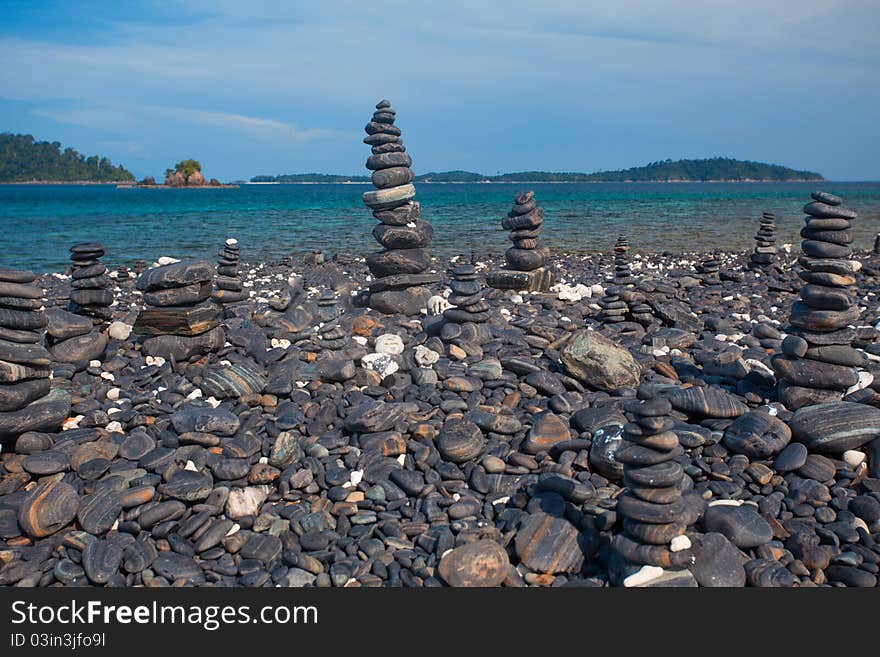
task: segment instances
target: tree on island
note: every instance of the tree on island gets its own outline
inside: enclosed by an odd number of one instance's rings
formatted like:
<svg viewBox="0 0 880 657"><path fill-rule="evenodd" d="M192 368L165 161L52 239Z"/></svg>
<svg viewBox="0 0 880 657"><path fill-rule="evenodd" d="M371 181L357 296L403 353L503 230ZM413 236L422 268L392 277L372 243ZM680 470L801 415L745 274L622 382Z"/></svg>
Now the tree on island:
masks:
<svg viewBox="0 0 880 657"><path fill-rule="evenodd" d="M108 158L96 156L86 156L69 147L63 150L60 142L36 141L32 135L5 133L0 133L0 182L24 182L37 181L60 182L75 182L79 181L100 183L134 181L134 175L121 166L114 166Z"/></svg>
<svg viewBox="0 0 880 657"><path fill-rule="evenodd" d="M174 165L174 169L166 169L165 185L176 187L197 186L203 186L207 184L207 181L201 172L201 164L197 160L191 159L186 159Z"/></svg>

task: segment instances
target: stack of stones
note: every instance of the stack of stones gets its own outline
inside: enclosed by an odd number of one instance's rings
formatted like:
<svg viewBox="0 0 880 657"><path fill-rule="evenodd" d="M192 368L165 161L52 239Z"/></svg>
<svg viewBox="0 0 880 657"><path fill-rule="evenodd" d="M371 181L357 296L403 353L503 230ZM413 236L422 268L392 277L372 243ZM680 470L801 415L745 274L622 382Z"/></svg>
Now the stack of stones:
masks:
<svg viewBox="0 0 880 657"><path fill-rule="evenodd" d="M768 212L763 212L759 229L755 237L756 246L749 259L749 268L767 270L771 268L776 260L777 249L775 245L776 235L775 214Z"/></svg>
<svg viewBox="0 0 880 657"><path fill-rule="evenodd" d="M623 440L614 457L623 465L623 482L627 490L618 498L617 513L622 519L623 533L613 538L617 561L611 573L617 584L627 585L626 578L647 565L667 569L679 569L688 566L692 561L690 542L684 535L688 524L688 515L682 493L684 474L682 466L676 459L682 452L677 434L673 430L676 421L670 416L672 406L668 399L647 394L643 387L638 392L641 399L624 403L624 409L631 420L624 426Z"/></svg>
<svg viewBox="0 0 880 657"><path fill-rule="evenodd" d="M506 268L490 273L487 277L487 284L494 288L545 292L549 290L551 276L545 266L550 250L539 240L544 220L544 210L536 204L533 190L517 194L512 209L502 221L502 227L510 232L509 238L514 245L505 252Z"/></svg>
<svg viewBox="0 0 880 657"><path fill-rule="evenodd" d="M717 253L705 256L699 264L698 270L701 275L702 284L709 288L710 293L716 294L720 294L721 281L719 271L720 267L717 257Z"/></svg>
<svg viewBox="0 0 880 657"><path fill-rule="evenodd" d="M840 197L822 192L814 192L810 203L805 206L805 226L801 231L803 252L798 261L802 268L798 275L807 283L800 289L800 299L793 304L789 319L788 335L782 342L784 355L776 355L771 361L779 380L778 391L780 401L791 410L807 405L840 400L846 389L858 382L857 366L864 363L861 353L851 347L856 331L850 326L859 320L859 309L851 291L859 264L851 258L851 225L857 215L854 211L844 208Z"/></svg>
<svg viewBox="0 0 880 657"><path fill-rule="evenodd" d="M368 136L363 140L373 148L365 166L372 171L372 182L376 190L364 193L363 200L380 222L373 230L373 235L384 249L367 257L367 265L376 280L370 284L369 306L382 313L413 315L424 309L431 294L427 286L439 282L439 275L425 273L431 263L427 247L433 237L433 229L430 223L420 218L420 205L412 200L415 196L414 177L411 157L407 154L401 138L401 130L394 125L396 114L386 99L377 104L372 119L365 129Z"/></svg>
<svg viewBox="0 0 880 657"><path fill-rule="evenodd" d="M217 289L214 293L213 298L218 304L229 304L239 302L248 298L248 294L244 289L244 285L239 273L240 251L238 240L231 238L226 240L223 248L219 255L216 272L216 285Z"/></svg>
<svg viewBox="0 0 880 657"><path fill-rule="evenodd" d="M133 329L138 334L148 336L143 342L143 350L146 355L170 358L180 361L215 351L225 344L225 333L219 325L220 307L211 301L213 286L214 267L207 261L181 261L176 263L156 267L141 274L136 283L137 289L142 291L146 308L140 312Z"/></svg>
<svg viewBox="0 0 880 657"><path fill-rule="evenodd" d="M454 306L443 311L444 320L454 326L468 324L481 325L488 321L490 305L484 298L484 291L475 268L471 263L454 267L452 271L453 279L450 285L452 292L448 300ZM460 330L456 331L451 327L444 332L448 335L452 333L461 334ZM478 336L481 331L477 331Z"/></svg>
<svg viewBox="0 0 880 657"><path fill-rule="evenodd" d="M57 431L68 416L70 409L70 400L64 390L50 388L50 355L43 344L43 331L48 324L42 301L43 290L35 285L36 273L0 268L0 440L16 437L28 431Z"/></svg>
<svg viewBox="0 0 880 657"><path fill-rule="evenodd" d="M74 313L91 317L99 324L109 320L113 317L110 308L114 301L113 291L109 288L111 280L107 274L107 268L99 259L105 255L104 247L100 242L74 244L70 249L72 265L72 290L70 296L70 310Z"/></svg>
<svg viewBox="0 0 880 657"><path fill-rule="evenodd" d="M629 244L625 235L619 235L613 251L614 265L614 272L612 284L617 286L634 284L636 280L632 273L632 271L628 256Z"/></svg>

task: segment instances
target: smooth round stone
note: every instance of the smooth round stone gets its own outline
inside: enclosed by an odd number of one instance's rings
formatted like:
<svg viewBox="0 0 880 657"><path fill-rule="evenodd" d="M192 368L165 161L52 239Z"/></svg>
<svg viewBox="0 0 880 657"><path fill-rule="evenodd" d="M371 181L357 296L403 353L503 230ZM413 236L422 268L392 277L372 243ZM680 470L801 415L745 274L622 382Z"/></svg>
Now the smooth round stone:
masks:
<svg viewBox="0 0 880 657"><path fill-rule="evenodd" d="M672 405L668 398L662 397L654 397L656 398L644 400L631 400L623 402L623 410L627 413L633 414L643 418L649 418L667 416L672 410Z"/></svg>
<svg viewBox="0 0 880 657"><path fill-rule="evenodd" d="M446 422L440 431L436 445L443 459L455 463L461 463L477 458L482 452L485 441L481 430L476 424L468 420L454 419Z"/></svg>
<svg viewBox="0 0 880 657"><path fill-rule="evenodd" d="M90 542L83 551L82 558L82 564L89 580L95 584L106 584L118 570L124 556L122 547L115 542L98 539Z"/></svg>
<svg viewBox="0 0 880 657"><path fill-rule="evenodd" d="M429 267L431 263L429 252L422 248L402 249L387 250L370 254L366 259L368 267L374 276L383 277L398 274L416 274L420 273Z"/></svg>
<svg viewBox="0 0 880 657"><path fill-rule="evenodd" d="M18 518L19 525L26 534L34 538L42 538L53 534L67 526L75 517L79 504L79 500L75 489L67 483L56 481L45 481L29 491L23 500L19 509Z"/></svg>
<svg viewBox="0 0 880 657"><path fill-rule="evenodd" d="M512 231L529 230L535 229L539 227L543 224L545 215L543 209L539 207L535 207L524 214L506 216L502 221L502 227L506 230Z"/></svg>
<svg viewBox="0 0 880 657"><path fill-rule="evenodd" d="M673 450L669 451L660 451L634 444L627 441L623 440L614 455L614 459L625 466L632 466L637 468L659 464L673 459L684 452L680 446Z"/></svg>
<svg viewBox="0 0 880 657"><path fill-rule="evenodd" d="M103 356L109 340L108 336L103 333L93 333L89 334L73 337L51 346L51 354L57 362L74 364L83 369L91 360L101 360Z"/></svg>
<svg viewBox="0 0 880 657"><path fill-rule="evenodd" d="M807 222L807 225L801 229L800 234L804 239L826 242L841 245L849 245L852 241L852 233L848 230L823 230L813 225L813 222Z"/></svg>
<svg viewBox="0 0 880 657"><path fill-rule="evenodd" d="M375 226L372 232L375 239L386 249L405 249L422 248L428 245L433 237L434 233L432 225L427 221L421 220L416 222L414 226L396 226L379 223Z"/></svg>
<svg viewBox="0 0 880 657"><path fill-rule="evenodd" d="M366 164L366 168L370 170L379 170L400 167L411 167L412 161L410 156L404 152L388 152L390 153L375 154L368 158Z"/></svg>
<svg viewBox="0 0 880 657"><path fill-rule="evenodd" d="M794 584L794 577L789 570L778 561L771 561L763 559L755 559L748 562L744 565L750 586L769 588L792 587Z"/></svg>
<svg viewBox="0 0 880 657"><path fill-rule="evenodd" d="M803 240L801 246L802 250L805 255L809 257L820 258L839 258L844 259L848 258L852 255L852 251L850 247L821 241L809 240Z"/></svg>
<svg viewBox="0 0 880 657"><path fill-rule="evenodd" d="M804 213L816 217L823 217L836 218L853 219L858 216L854 211L834 205L818 201L814 201L805 205L803 209Z"/></svg>
<svg viewBox="0 0 880 657"><path fill-rule="evenodd" d="M408 201L414 197L416 193L415 186L410 183L399 186L365 192L362 197L365 204L375 210L384 210L391 209Z"/></svg>
<svg viewBox="0 0 880 657"><path fill-rule="evenodd" d="M181 287L213 280L214 267L211 262L204 260L184 260L179 262L161 266L145 271L137 280L136 289L147 292L160 289Z"/></svg>
<svg viewBox="0 0 880 657"><path fill-rule="evenodd" d="M350 411L345 420L344 425L346 431L360 433L373 433L391 430L404 416L404 412L400 405L370 400L362 403Z"/></svg>
<svg viewBox="0 0 880 657"><path fill-rule="evenodd" d="M544 411L533 416L533 424L521 449L528 454L535 454L548 451L556 444L567 440L571 437L568 422L559 416L549 411Z"/></svg>
<svg viewBox="0 0 880 657"><path fill-rule="evenodd" d="M836 468L834 462L830 459L824 456L817 454L809 454L806 459L805 463L797 471L799 475L805 478L821 482L825 482L833 479L836 472Z"/></svg>
<svg viewBox="0 0 880 657"><path fill-rule="evenodd" d="M505 252L505 257L508 264L511 268L520 271L530 271L543 267L545 260L541 250L529 250L512 247Z"/></svg>
<svg viewBox="0 0 880 657"><path fill-rule="evenodd" d="M793 304L789 320L793 326L817 332L838 330L858 322L860 313L857 306L853 306L844 311L824 310L815 309L799 300Z"/></svg>
<svg viewBox="0 0 880 657"><path fill-rule="evenodd" d="M739 506L719 505L710 506L705 512L703 518L703 525L706 532L717 532L724 535L736 546L743 549L757 547L765 544L772 540L774 534L768 522L761 517L752 505L744 504Z"/></svg>
<svg viewBox="0 0 880 657"><path fill-rule="evenodd" d="M670 396L670 400L674 408L682 412L713 418L730 418L737 417L748 411L748 406L720 388L714 386L695 387L676 389Z"/></svg>
<svg viewBox="0 0 880 657"><path fill-rule="evenodd" d="M624 534L619 534L612 539L612 547L630 563L652 565L664 568L680 568L690 564L692 557L689 550L673 552L666 546L654 545L644 545L634 541Z"/></svg>
<svg viewBox="0 0 880 657"><path fill-rule="evenodd" d="M172 288L155 290L144 293L143 297L144 303L150 306L163 307L185 306L200 303L210 297L213 287L210 281L202 281L189 285Z"/></svg>
<svg viewBox="0 0 880 657"><path fill-rule="evenodd" d="M587 482L581 482L573 478L556 473L545 473L539 476L538 488L543 491L548 491L556 493L568 501L579 505L595 497L595 487L591 484Z"/></svg>
<svg viewBox="0 0 880 657"><path fill-rule="evenodd" d="M394 289L371 293L369 299L369 307L381 313L390 314L399 314L409 316L418 315L425 309L432 293L427 287L411 287L402 289Z"/></svg>
<svg viewBox="0 0 880 657"><path fill-rule="evenodd" d="M376 171L373 173L371 178L373 185L379 189L397 188L410 183L414 180L415 176L412 170L407 167L395 167Z"/></svg>
<svg viewBox="0 0 880 657"><path fill-rule="evenodd" d="M811 198L819 202L834 206L842 205L843 201L842 198L827 192L818 190L811 193Z"/></svg>
<svg viewBox="0 0 880 657"><path fill-rule="evenodd" d="M768 459L782 450L791 441L791 431L787 424L776 417L762 411L751 411L736 419L728 426L724 433L723 442L726 447L735 453L744 454L754 460Z"/></svg>
<svg viewBox="0 0 880 657"><path fill-rule="evenodd" d="M633 486L663 488L679 484L683 476L682 465L675 461L667 461L659 464L638 468L627 468L624 472L624 482L626 486Z"/></svg>
<svg viewBox="0 0 880 657"><path fill-rule="evenodd" d="M109 530L116 521L122 510L122 506L119 495L116 491L110 488L105 488L82 499L77 514L77 518L82 529L94 535L98 536Z"/></svg>
<svg viewBox="0 0 880 657"><path fill-rule="evenodd" d="M723 534L713 532L693 537L691 550L694 557L694 563L687 566L701 587L744 587L747 579L740 552Z"/></svg>
<svg viewBox="0 0 880 657"><path fill-rule="evenodd" d="M784 379L793 385L811 388L822 388L832 390L845 390L859 382L858 372L851 367L802 358L793 358L786 356L774 356L771 360L776 376Z"/></svg>
<svg viewBox="0 0 880 657"><path fill-rule="evenodd" d="M805 303L814 308L830 310L846 310L856 303L855 299L843 289L812 284L807 284L801 288L800 296Z"/></svg>
<svg viewBox="0 0 880 657"><path fill-rule="evenodd" d="M62 340L91 333L93 326L91 319L72 313L65 311L60 308L53 308L46 311L46 316L48 320L47 332L53 338L57 340Z"/></svg>
<svg viewBox="0 0 880 657"><path fill-rule="evenodd" d="M787 335L782 342L782 347L783 353L789 356L799 358L803 357L806 353L809 347L808 342L799 336L793 335Z"/></svg>
<svg viewBox="0 0 880 657"><path fill-rule="evenodd" d="M198 564L192 557L172 552L161 552L152 565L152 569L159 575L171 581L180 579L189 580L198 580L202 575L202 571Z"/></svg>
<svg viewBox="0 0 880 657"><path fill-rule="evenodd" d="M676 449L679 445L679 439L676 433L672 431L665 431L658 433L652 433L630 422L629 424L624 426L625 433L624 438L631 443L655 450L661 452L668 452ZM668 418L672 423L674 427L674 421ZM633 429L638 430L637 434Z"/></svg>
<svg viewBox="0 0 880 657"><path fill-rule="evenodd" d="M0 281L14 283L18 283L25 284L33 282L37 278L37 274L31 271L17 270L0 267Z"/></svg>
<svg viewBox="0 0 880 657"><path fill-rule="evenodd" d="M640 542L653 545L667 545L677 536L683 535L687 528L685 522L659 523L650 523L640 522L624 516L622 523L623 529L630 537Z"/></svg>
<svg viewBox="0 0 880 657"><path fill-rule="evenodd" d="M880 409L868 405L842 401L808 406L798 409L789 421L794 439L805 444L808 449L834 453L842 453L847 450L856 449L880 436Z"/></svg>
<svg viewBox="0 0 880 657"><path fill-rule="evenodd" d="M671 504L681 498L681 489L678 485L664 488L650 487L627 486L628 490L634 495L640 499L649 502L660 504Z"/></svg>
<svg viewBox="0 0 880 657"><path fill-rule="evenodd" d="M843 398L843 391L806 387L794 385L781 378L777 383L777 393L779 402L783 404L788 410L796 410L808 405L837 402Z"/></svg>
<svg viewBox="0 0 880 657"><path fill-rule="evenodd" d="M853 367L864 367L868 362L864 353L845 345L828 345L826 346L818 346L808 349L805 354L806 358L830 364Z"/></svg>
<svg viewBox="0 0 880 657"><path fill-rule="evenodd" d="M566 519L540 512L528 515L517 532L514 542L515 552L521 563L534 572L543 573L574 573L580 571L584 560L584 552L580 544L580 534L576 527Z"/></svg>
<svg viewBox="0 0 880 657"><path fill-rule="evenodd" d="M202 473L186 470L178 470L171 475L166 483L159 487L160 492L165 496L189 502L205 499L212 493L213 482L210 476Z"/></svg>
<svg viewBox="0 0 880 657"><path fill-rule="evenodd" d="M22 466L24 470L31 474L42 476L49 475L68 470L70 465L68 457L65 453L58 451L47 451L27 456L22 462Z"/></svg>
<svg viewBox="0 0 880 657"><path fill-rule="evenodd" d="M636 497L629 492L625 492L618 498L617 511L620 515L640 522L656 524L667 524L681 521L684 510L684 503L680 498L674 502L666 504L647 502Z"/></svg>
<svg viewBox="0 0 880 657"><path fill-rule="evenodd" d="M420 216L420 204L417 202L408 202L391 209L374 211L373 216L383 224L401 226L416 222Z"/></svg>
<svg viewBox="0 0 880 657"><path fill-rule="evenodd" d="M877 576L864 570L859 569L851 566L833 564L825 569L824 571L829 580L842 583L849 587L875 588L877 585Z"/></svg>
<svg viewBox="0 0 880 657"><path fill-rule="evenodd" d="M506 551L493 540L481 540L455 548L445 553L438 564L438 572L441 578L452 587L498 587L505 580L509 572L510 564Z"/></svg>
<svg viewBox="0 0 880 657"><path fill-rule="evenodd" d="M190 432L210 433L220 436L232 436L238 431L240 421L237 415L223 408L199 407L192 407L177 412L171 416L171 422L175 430L179 434Z"/></svg>

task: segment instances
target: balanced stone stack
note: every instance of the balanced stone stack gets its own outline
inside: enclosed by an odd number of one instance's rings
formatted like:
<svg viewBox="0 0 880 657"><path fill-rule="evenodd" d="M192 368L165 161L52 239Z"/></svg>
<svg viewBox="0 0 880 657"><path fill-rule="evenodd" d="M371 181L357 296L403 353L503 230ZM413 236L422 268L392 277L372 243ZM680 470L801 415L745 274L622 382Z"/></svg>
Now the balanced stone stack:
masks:
<svg viewBox="0 0 880 657"><path fill-rule="evenodd" d="M629 244L625 235L619 235L613 251L614 265L614 273L611 283L618 286L635 284L636 280L633 275L628 255L629 248Z"/></svg>
<svg viewBox="0 0 880 657"><path fill-rule="evenodd" d="M536 204L533 190L517 194L512 209L502 221L502 228L510 231L509 238L514 245L505 252L506 268L490 273L487 277L487 284L494 288L545 292L549 290L551 279L550 273L545 266L550 251L540 240L544 218L544 210Z"/></svg>
<svg viewBox="0 0 880 657"><path fill-rule="evenodd" d="M852 222L857 216L854 211L844 208L839 197L823 192L814 192L810 203L805 206L805 226L801 231L803 252L798 261L802 269L798 274L805 283L800 291L800 299L793 304L789 319L789 335L782 342L783 355L774 356L772 363L778 379L779 400L792 410L811 404L841 400L847 388L859 382L856 367L864 364L864 356L851 346L855 333L853 326L859 319L859 308L851 292L858 266L851 258Z"/></svg>
<svg viewBox="0 0 880 657"><path fill-rule="evenodd" d="M100 242L74 244L70 249L72 265L72 278L69 309L74 313L91 317L99 324L112 319L111 307L114 300L113 292L110 288L111 280L107 274L107 268L99 259L105 255L104 247Z"/></svg>
<svg viewBox="0 0 880 657"><path fill-rule="evenodd" d="M223 248L219 255L216 272L216 290L213 295L213 299L219 304L229 304L239 302L248 298L249 294L245 290L239 271L240 259L240 249L237 239L230 238L226 240Z"/></svg>
<svg viewBox="0 0 880 657"><path fill-rule="evenodd" d="M364 193L363 200L380 222L371 233L384 249L367 257L367 265L376 280L370 283L368 306L382 313L413 315L425 308L431 293L427 286L439 282L439 275L425 273L431 263L427 247L433 237L433 228L429 222L420 219L420 204L413 201L416 191L413 182L412 161L401 140L401 129L394 125L396 114L386 99L377 104L372 119L365 128L368 136L363 140L373 148L365 166L372 171L372 182L376 190Z"/></svg>
<svg viewBox="0 0 880 657"><path fill-rule="evenodd" d="M156 267L141 274L136 283L137 289L142 291L146 308L140 312L133 329L137 334L148 336L143 343L144 354L174 359L179 361L218 350L225 344L225 333L219 325L220 307L210 300L213 289L214 268L209 261L181 261L176 263Z"/></svg>
<svg viewBox="0 0 880 657"><path fill-rule="evenodd" d="M618 560L612 571L616 583L626 585L626 578L645 566L673 569L684 568L692 563L691 543L684 535L689 519L682 493L684 474L682 466L676 459L682 452L677 434L673 430L676 421L670 416L673 407L668 399L660 397L634 400L623 404L630 420L624 427L623 440L614 457L623 467L623 482L627 490L618 498L617 513L622 519L623 533L614 537L613 544Z"/></svg>
<svg viewBox="0 0 880 657"><path fill-rule="evenodd" d="M775 215L769 212L763 212L759 229L755 237L756 245L749 259L749 268L767 270L771 268L776 261L777 249L775 245L776 241L776 234Z"/></svg>
<svg viewBox="0 0 880 657"><path fill-rule="evenodd" d="M50 389L51 356L43 344L43 332L48 324L42 301L43 290L35 285L36 273L0 268L0 440L17 436L28 431L57 431L70 412L70 399L62 389Z"/></svg>
<svg viewBox="0 0 880 657"><path fill-rule="evenodd" d="M450 285L452 292L448 300L454 306L443 311L443 316L446 321L454 325L459 325L469 323L480 325L488 321L490 305L484 298L484 291L475 268L473 264L457 265L452 271L453 279Z"/></svg>

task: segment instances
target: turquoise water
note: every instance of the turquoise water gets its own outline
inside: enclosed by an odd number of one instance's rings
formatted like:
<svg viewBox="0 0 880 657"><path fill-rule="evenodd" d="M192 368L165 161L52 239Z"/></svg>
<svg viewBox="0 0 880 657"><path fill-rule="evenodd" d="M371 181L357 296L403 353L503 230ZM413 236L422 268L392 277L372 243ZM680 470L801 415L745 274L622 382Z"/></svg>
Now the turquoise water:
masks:
<svg viewBox="0 0 880 657"><path fill-rule="evenodd" d="M236 237L241 242L243 259L253 261L321 249L328 253L365 254L378 248L370 233L375 221L359 198L370 185L245 185L237 189L169 190L133 189L86 185L0 186L0 246L4 255L2 266L60 270L66 267L69 244L81 241L103 241L111 264L130 264L139 259L152 260L161 255L212 258L226 237ZM443 257L461 253L500 254L509 244L500 223L516 192L530 187L546 211L545 240L552 249L585 253L610 250L619 232L626 232L634 250L645 252L751 248L762 210L777 213L780 243L797 241L802 221L801 208L816 187L842 195L847 205L860 213L854 229L856 247L869 248L880 227L880 183L712 183L690 184L617 183L549 184L418 184L423 217L435 224L432 252Z"/></svg>

